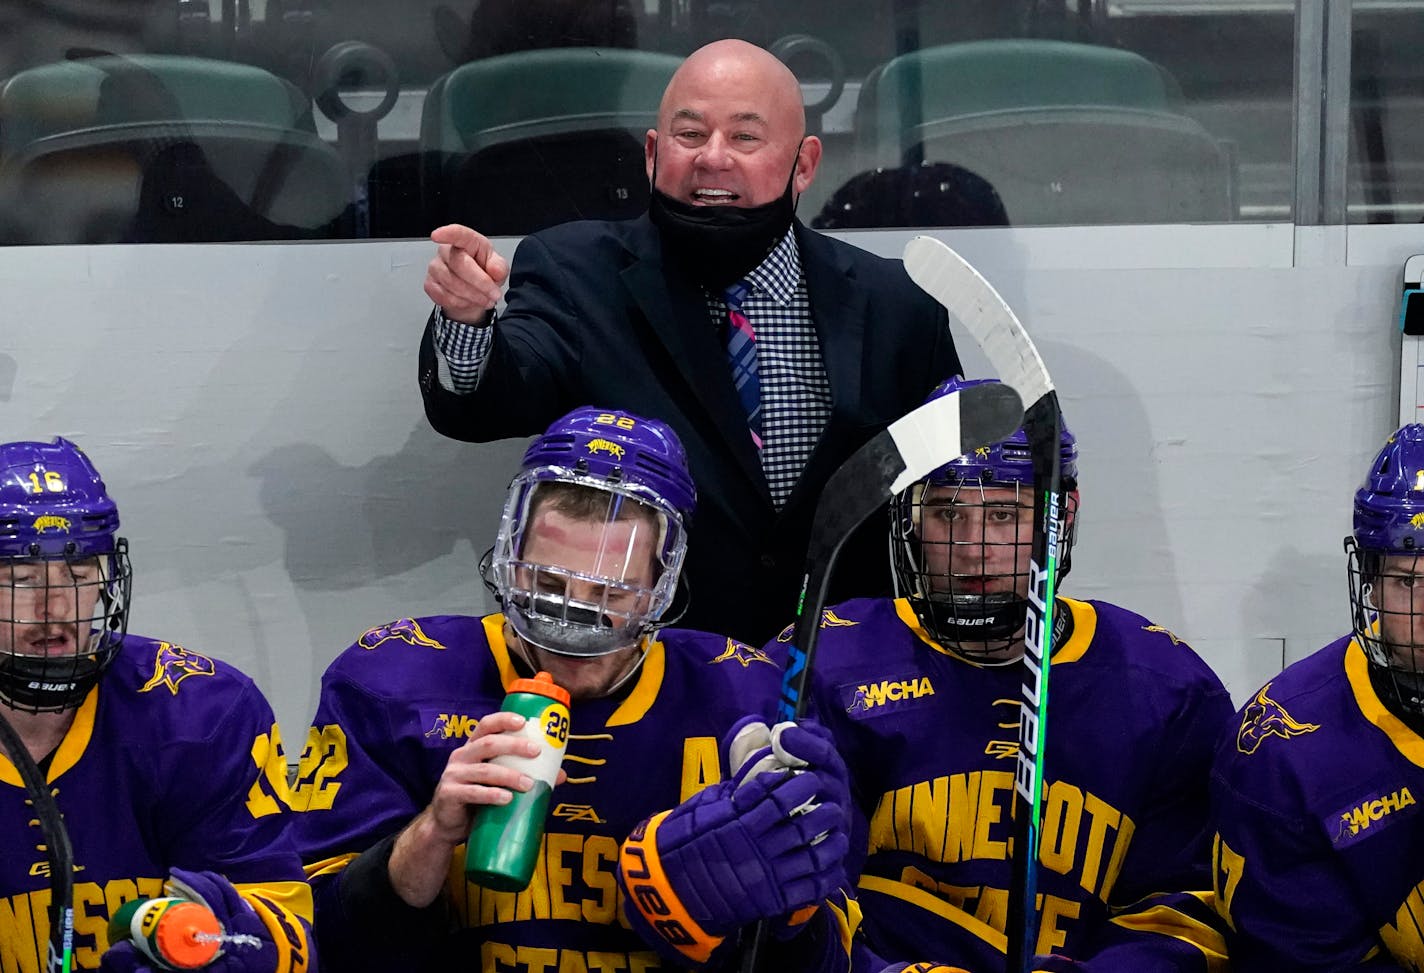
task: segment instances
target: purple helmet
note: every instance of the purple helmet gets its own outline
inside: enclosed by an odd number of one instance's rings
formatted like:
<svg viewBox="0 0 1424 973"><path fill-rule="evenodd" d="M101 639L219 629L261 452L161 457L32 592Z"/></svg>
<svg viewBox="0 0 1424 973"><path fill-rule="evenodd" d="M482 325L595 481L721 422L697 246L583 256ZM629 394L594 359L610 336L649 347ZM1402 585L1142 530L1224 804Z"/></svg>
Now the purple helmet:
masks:
<svg viewBox="0 0 1424 973"><path fill-rule="evenodd" d="M116 656L126 630L131 578L126 540L117 537L118 513L95 467L75 444L58 437L52 443L20 442L0 444L0 609L0 696L14 708L32 711L61 711L78 706Z"/></svg>
<svg viewBox="0 0 1424 973"><path fill-rule="evenodd" d="M932 483L955 485L967 482L976 482L986 486L1032 486L1033 474L1028 442L1024 429L1020 427L1007 439L976 450L935 470L927 479ZM1061 424L1060 455L1061 473L1065 491L1076 487L1078 451L1076 440L1064 420ZM998 379L964 379L956 376L941 382L927 398L926 403L949 394L977 385L1000 384Z"/></svg>
<svg viewBox="0 0 1424 973"><path fill-rule="evenodd" d="M686 524L695 509L695 490L682 444L666 423L616 411L582 407L555 421L526 451L520 472L512 482L490 564L489 581L516 632L533 646L571 656L601 656L641 642L672 605L686 551ZM596 565L549 564L525 557L535 516L547 509L598 526L601 532ZM651 577L637 577L643 566L630 557L621 561L613 554L630 552L647 536L653 559ZM629 536L612 536L619 529L632 532Z"/></svg>
<svg viewBox="0 0 1424 973"><path fill-rule="evenodd" d="M1360 549L1380 553L1413 554L1424 548L1424 424L1412 423L1397 430L1377 455L1364 482L1354 495L1353 538Z"/></svg>
<svg viewBox="0 0 1424 973"><path fill-rule="evenodd" d="M1345 540L1354 633L1371 662L1373 680L1382 698L1396 712L1409 717L1424 717L1424 598L1415 602L1416 578L1424 574L1424 464L1424 424L1413 423L1396 430L1375 458L1354 498L1353 534Z"/></svg>
<svg viewBox="0 0 1424 973"><path fill-rule="evenodd" d="M928 633L939 642L987 664L1006 664L1018 658L1021 650L1020 633L1027 611L1028 564L1031 541L1032 499L1018 494L1033 487L1033 471L1027 436L1021 427L1010 438L978 449L939 468L897 496L891 507L891 557L898 595L907 597ZM1068 574L1075 526L1078 449L1075 438L1064 421L1061 428L1060 455L1063 494L1060 505L1059 578ZM997 383L997 379L966 380L955 376L937 385L926 402L975 385ZM990 489L1013 489L1017 502L989 499L983 492Z"/></svg>

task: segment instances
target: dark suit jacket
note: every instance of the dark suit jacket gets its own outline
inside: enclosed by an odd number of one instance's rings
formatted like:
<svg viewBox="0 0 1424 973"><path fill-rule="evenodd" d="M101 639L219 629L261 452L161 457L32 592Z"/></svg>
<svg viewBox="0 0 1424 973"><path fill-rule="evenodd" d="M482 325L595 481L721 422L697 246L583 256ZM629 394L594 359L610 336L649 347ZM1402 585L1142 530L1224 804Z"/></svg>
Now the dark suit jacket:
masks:
<svg viewBox="0 0 1424 973"><path fill-rule="evenodd" d="M944 308L909 281L900 262L882 258L796 225L802 265L832 393L832 417L785 507L775 510L734 389L720 335L710 319L702 290L677 264L664 260L657 229L645 217L625 222L575 221L524 238L513 260L506 310L494 326L494 345L477 390L463 395L448 392L437 382L431 332L428 326L420 352L420 381L428 420L443 435L476 442L536 434L557 418L581 404L620 409L669 422L685 444L699 495L685 571L692 603L681 624L762 643L793 620L814 508L825 480L860 444L923 401L938 381L960 371ZM890 585L885 518L872 517L842 551L832 585L832 599L888 593Z"/></svg>

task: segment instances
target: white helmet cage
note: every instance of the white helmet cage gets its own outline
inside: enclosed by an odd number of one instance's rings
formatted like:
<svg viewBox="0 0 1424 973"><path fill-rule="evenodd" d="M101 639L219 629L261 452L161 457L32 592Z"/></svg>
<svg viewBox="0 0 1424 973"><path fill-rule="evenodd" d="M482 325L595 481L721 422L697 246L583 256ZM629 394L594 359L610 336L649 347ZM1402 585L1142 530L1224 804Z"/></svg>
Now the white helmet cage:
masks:
<svg viewBox="0 0 1424 973"><path fill-rule="evenodd" d="M520 473L512 482L491 559L490 582L517 635L537 647L561 655L588 657L604 655L635 645L652 632L673 601L687 546L681 514L653 491L636 482L612 482L564 467L542 467ZM578 520L598 525L602 533L595 559L599 570L579 571L567 565L539 563L525 558L536 516L547 509L563 512ZM633 553L651 532L652 579L644 578ZM614 524L631 525L630 531L612 532ZM616 577L605 568L621 564Z"/></svg>

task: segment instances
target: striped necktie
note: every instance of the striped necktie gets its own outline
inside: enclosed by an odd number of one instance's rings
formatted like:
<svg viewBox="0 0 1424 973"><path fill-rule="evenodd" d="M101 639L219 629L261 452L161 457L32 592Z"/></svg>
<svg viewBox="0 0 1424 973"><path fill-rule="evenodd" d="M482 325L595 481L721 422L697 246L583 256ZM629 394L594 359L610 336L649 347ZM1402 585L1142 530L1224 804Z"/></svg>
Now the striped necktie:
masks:
<svg viewBox="0 0 1424 973"><path fill-rule="evenodd" d="M727 351L735 388L748 418L748 426L753 441L759 452L763 447L760 386L754 330L742 306L751 289L747 281L739 281L725 288L724 299L728 309Z"/></svg>

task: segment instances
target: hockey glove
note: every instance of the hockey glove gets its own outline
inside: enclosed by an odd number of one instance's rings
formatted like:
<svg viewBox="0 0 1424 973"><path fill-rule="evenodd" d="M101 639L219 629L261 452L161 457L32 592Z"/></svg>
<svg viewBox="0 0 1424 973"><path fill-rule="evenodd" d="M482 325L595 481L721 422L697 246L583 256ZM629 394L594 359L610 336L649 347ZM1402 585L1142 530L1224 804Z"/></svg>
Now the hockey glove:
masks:
<svg viewBox="0 0 1424 973"><path fill-rule="evenodd" d="M726 747L733 780L738 788L761 773L781 773L815 770L822 784L821 801L838 805L847 812L842 824L846 833L850 832L849 772L828 730L810 718L803 718L800 723L783 722L770 729L755 716L742 718L727 734ZM778 939L787 939L796 934L815 914L820 903L815 903L774 921L769 928ZM849 880L845 879L844 889L849 887Z"/></svg>
<svg viewBox="0 0 1424 973"><path fill-rule="evenodd" d="M213 872L195 872L174 868L166 885L166 894L187 899L204 906L212 913L221 927L221 951L204 969L213 973L306 973L310 961L308 932L297 919L280 906L254 893L242 894L228 880ZM158 973L172 968L151 958L130 941L121 941L111 945L101 958L101 973Z"/></svg>
<svg viewBox="0 0 1424 973"><path fill-rule="evenodd" d="M803 718L799 723L783 722L770 729L755 717L745 717L729 731L726 746L734 783L738 788L762 772L815 771L822 784L821 801L838 805L846 812L848 828L851 805L849 772L829 730L810 718Z"/></svg>
<svg viewBox="0 0 1424 973"><path fill-rule="evenodd" d="M731 780L705 789L675 808L643 822L622 846L619 877L638 916L685 960L703 964L730 931L759 918L779 917L819 902L844 883L843 861L849 846L841 806L821 800L825 785L817 773L763 773L741 782Z"/></svg>

